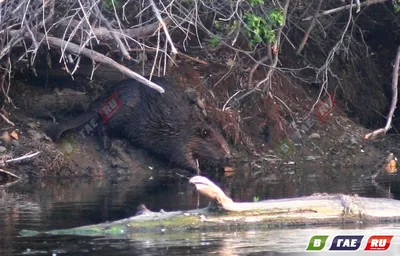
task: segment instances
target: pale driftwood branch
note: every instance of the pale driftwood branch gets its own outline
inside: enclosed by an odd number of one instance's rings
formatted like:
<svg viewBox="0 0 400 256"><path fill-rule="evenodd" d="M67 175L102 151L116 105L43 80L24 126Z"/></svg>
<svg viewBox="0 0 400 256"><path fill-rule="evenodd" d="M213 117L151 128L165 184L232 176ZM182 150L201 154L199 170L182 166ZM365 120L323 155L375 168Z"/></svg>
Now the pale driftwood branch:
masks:
<svg viewBox="0 0 400 256"><path fill-rule="evenodd" d="M371 133L365 135L364 139L374 139L378 134L385 133L391 128L391 125L394 112L395 111L398 99L398 81L400 61L400 47L399 45L397 52L396 58L393 70L392 81L392 100L389 113L388 116L386 126L382 128L376 130Z"/></svg>
<svg viewBox="0 0 400 256"><path fill-rule="evenodd" d="M121 29L110 29L117 36L121 38L127 37L138 38L148 37L158 30L160 24L158 21L153 23L143 26L137 28L127 29L123 29L121 34ZM103 40L112 40L113 38L110 33L108 29L104 27L98 27L92 29L95 35L99 38ZM63 26L68 26L75 27L80 26L80 21L76 20L66 21L68 20L63 20L58 23ZM168 25L172 20L168 17L163 20L164 24Z"/></svg>
<svg viewBox="0 0 400 256"><path fill-rule="evenodd" d="M39 151L38 151L34 153L29 153L17 158L6 160L4 161L5 163L16 162L31 158L39 154L41 152Z"/></svg>
<svg viewBox="0 0 400 256"><path fill-rule="evenodd" d="M357 3L355 4L350 4L336 8L324 11L317 15L316 18L317 18L334 13L345 10L347 10L354 7L360 8L362 6L369 6L374 4L383 3L389 0L368 0L366 1L365 1L359 5ZM314 16L310 16L305 18L302 20L305 21L313 19Z"/></svg>
<svg viewBox="0 0 400 256"><path fill-rule="evenodd" d="M155 4L153 0L150 0L150 2L152 6L154 12L158 20L163 28L165 34L168 42L170 44L172 53L173 55L172 54L173 58L178 52L174 45L169 33L167 27L162 18L158 9Z"/></svg>
<svg viewBox="0 0 400 256"><path fill-rule="evenodd" d="M201 232L225 229L229 230L268 229L272 227L290 227L310 225L316 226L341 225L345 223L358 223L367 224L398 223L400 219L400 201L387 198L371 198L339 194L317 194L302 197L281 199L274 199L256 202L235 202L231 199L217 186L205 177L195 176L188 181L193 184L198 192L213 202L206 208L191 210L167 212L163 211L157 212L152 212L143 205L139 205L137 215L125 219L93 225L84 226L67 229L53 230L42 232L30 230L22 230L20 236L35 236L40 234L59 235L106 236L129 238L131 233L137 235L142 232L151 233L159 233L161 229L166 230L165 234L174 234L185 231L190 232L194 229Z"/></svg>
<svg viewBox="0 0 400 256"><path fill-rule="evenodd" d="M0 169L0 173L4 173L18 179L21 179L21 177L17 175L3 169Z"/></svg>
<svg viewBox="0 0 400 256"><path fill-rule="evenodd" d="M86 48L82 48L78 45L71 42L67 42L61 39L49 36L47 36L46 40L49 45L55 47L61 47L59 48L65 47L65 50L71 53L78 55L82 55L98 63L100 63L115 69L128 76L161 93L165 92L163 88L140 75L126 67L118 63L112 59L102 54L92 50ZM37 37L40 42L43 38L46 36L40 33L37 33ZM9 32L12 35L19 32L14 30ZM30 37L26 33L25 36Z"/></svg>
<svg viewBox="0 0 400 256"><path fill-rule="evenodd" d="M307 41L311 31L314 26L318 13L320 10L323 0L320 0L316 11L310 25L309 26L307 30L299 47L296 53L298 56L303 49Z"/></svg>

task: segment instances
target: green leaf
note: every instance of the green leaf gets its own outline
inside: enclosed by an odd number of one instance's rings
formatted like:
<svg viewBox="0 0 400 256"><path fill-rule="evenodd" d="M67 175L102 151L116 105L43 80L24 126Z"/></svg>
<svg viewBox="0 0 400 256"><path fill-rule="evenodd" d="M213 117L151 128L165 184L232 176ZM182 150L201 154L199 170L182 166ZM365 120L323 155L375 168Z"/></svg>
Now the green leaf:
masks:
<svg viewBox="0 0 400 256"><path fill-rule="evenodd" d="M252 7L257 5L264 4L264 0L249 0L249 2Z"/></svg>

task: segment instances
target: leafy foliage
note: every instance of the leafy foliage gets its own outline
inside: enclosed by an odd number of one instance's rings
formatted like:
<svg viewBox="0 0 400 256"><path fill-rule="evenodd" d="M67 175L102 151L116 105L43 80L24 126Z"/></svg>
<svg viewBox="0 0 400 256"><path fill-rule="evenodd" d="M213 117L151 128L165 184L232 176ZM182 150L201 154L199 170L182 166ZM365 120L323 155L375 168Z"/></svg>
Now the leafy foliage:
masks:
<svg viewBox="0 0 400 256"><path fill-rule="evenodd" d="M270 24L277 26L283 26L284 24L284 22L283 9L275 9L270 12L268 17L270 22Z"/></svg>
<svg viewBox="0 0 400 256"><path fill-rule="evenodd" d="M214 36L212 37L208 40L210 47L214 48L218 46L220 44L220 40L218 36Z"/></svg>
<svg viewBox="0 0 400 256"><path fill-rule="evenodd" d="M276 28L281 26L284 24L283 9L276 9L270 11L266 17L259 15L253 13L247 12L243 15L243 19L245 23L246 33L250 40L250 46L261 43L273 43L276 38Z"/></svg>
<svg viewBox="0 0 400 256"><path fill-rule="evenodd" d="M244 16L244 21L246 25L247 30L246 33L248 37L249 35L250 41L250 45L252 45L260 43L267 41L271 43L275 40L275 34L274 32L263 17L249 13L245 13Z"/></svg>
<svg viewBox="0 0 400 256"><path fill-rule="evenodd" d="M249 3L252 8L243 12L243 15L238 19L233 22L217 20L214 21L214 26L216 34L208 40L211 47L216 47L220 42L221 38L230 33L238 28L239 23L242 23L242 31L248 36L250 48L259 44L274 43L276 39L276 29L284 25L283 9L272 9L266 12L264 10L264 0L249 0Z"/></svg>
<svg viewBox="0 0 400 256"><path fill-rule="evenodd" d="M260 5L264 4L264 0L249 0L250 5L253 6Z"/></svg>
<svg viewBox="0 0 400 256"><path fill-rule="evenodd" d="M397 1L393 1L393 4L394 10L396 13L400 12L400 1L398 0Z"/></svg>

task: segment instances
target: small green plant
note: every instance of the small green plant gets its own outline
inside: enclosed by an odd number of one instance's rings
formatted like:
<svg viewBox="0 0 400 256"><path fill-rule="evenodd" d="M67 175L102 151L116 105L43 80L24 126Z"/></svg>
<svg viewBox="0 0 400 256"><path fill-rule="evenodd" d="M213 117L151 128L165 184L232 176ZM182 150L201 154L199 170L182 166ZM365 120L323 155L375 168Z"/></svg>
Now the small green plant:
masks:
<svg viewBox="0 0 400 256"><path fill-rule="evenodd" d="M398 0L397 2L395 2L393 6L394 6L394 10L396 13L400 12L400 4Z"/></svg>
<svg viewBox="0 0 400 256"><path fill-rule="evenodd" d="M264 4L264 0L249 0L249 2L252 7L257 5L261 5Z"/></svg>
<svg viewBox="0 0 400 256"><path fill-rule="evenodd" d="M209 43L212 48L213 48L217 47L220 43L220 40L218 36L215 35L213 36L209 39L208 40Z"/></svg>
<svg viewBox="0 0 400 256"><path fill-rule="evenodd" d="M259 197L255 197L257 196L253 197L253 202L259 202Z"/></svg>
<svg viewBox="0 0 400 256"><path fill-rule="evenodd" d="M247 34L250 38L250 44L252 45L260 43L267 41L271 43L273 42L275 38L275 34L274 32L263 17L250 13L245 13L244 16L244 22L246 23L247 27Z"/></svg>
<svg viewBox="0 0 400 256"><path fill-rule="evenodd" d="M221 39L223 35L228 35L230 34L238 28L239 21L235 20L232 22L228 22L219 20L215 20L214 23L214 31L215 35L213 35L207 40L210 46L213 48L217 47L221 42L222 39Z"/></svg>
<svg viewBox="0 0 400 256"><path fill-rule="evenodd" d="M247 31L246 32L250 39L250 46L261 43L273 43L276 38L276 33L275 28L283 25L284 21L283 10L281 9L275 9L270 11L266 17L260 16L251 12L247 12L243 15L243 19L245 23Z"/></svg>
<svg viewBox="0 0 400 256"><path fill-rule="evenodd" d="M275 9L270 12L268 16L270 23L271 24L279 27L283 25L284 24L284 20L283 9Z"/></svg>

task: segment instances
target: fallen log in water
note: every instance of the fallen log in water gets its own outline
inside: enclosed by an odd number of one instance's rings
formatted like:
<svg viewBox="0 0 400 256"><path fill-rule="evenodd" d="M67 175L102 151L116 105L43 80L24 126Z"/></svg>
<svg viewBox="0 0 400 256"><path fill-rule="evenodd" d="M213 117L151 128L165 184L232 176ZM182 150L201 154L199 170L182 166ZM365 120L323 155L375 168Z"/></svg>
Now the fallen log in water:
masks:
<svg viewBox="0 0 400 256"><path fill-rule="evenodd" d="M235 202L224 194L221 189L205 177L195 176L189 182L194 185L199 193L211 199L212 203L206 208L186 211L161 212L151 212L142 204L136 216L117 221L68 229L42 232L23 230L20 234L24 236L30 236L40 234L64 235L109 236L129 237L129 234L144 232L172 232L194 230L209 231L214 230L283 227L292 227L310 225L341 225L345 223L355 223L361 225L374 225L378 224L400 222L400 201L392 199L380 198L367 198L342 194L332 195L325 194L294 198L241 203Z"/></svg>

